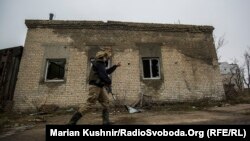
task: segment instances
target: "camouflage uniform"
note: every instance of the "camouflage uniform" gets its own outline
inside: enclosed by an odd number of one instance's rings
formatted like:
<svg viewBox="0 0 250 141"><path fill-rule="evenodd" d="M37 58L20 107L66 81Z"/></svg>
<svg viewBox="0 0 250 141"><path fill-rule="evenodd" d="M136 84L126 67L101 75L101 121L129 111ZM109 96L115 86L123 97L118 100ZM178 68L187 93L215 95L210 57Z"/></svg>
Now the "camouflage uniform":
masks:
<svg viewBox="0 0 250 141"><path fill-rule="evenodd" d="M107 49L105 49L105 50L97 52L96 56L96 60L92 63L92 67L90 72L89 81L89 92L86 103L79 108L78 112L75 113L72 117L69 123L69 124L74 125L82 116L82 115L86 114L89 110L96 102L97 101L102 105L103 109L102 116L103 120L103 124L109 124L109 101L108 97L107 92L104 87L104 86L111 85L111 81L108 75L112 73L117 67L117 65L115 65L110 68L106 70L105 68L106 66L104 61L103 58L104 57L110 58L111 56L111 51Z"/></svg>

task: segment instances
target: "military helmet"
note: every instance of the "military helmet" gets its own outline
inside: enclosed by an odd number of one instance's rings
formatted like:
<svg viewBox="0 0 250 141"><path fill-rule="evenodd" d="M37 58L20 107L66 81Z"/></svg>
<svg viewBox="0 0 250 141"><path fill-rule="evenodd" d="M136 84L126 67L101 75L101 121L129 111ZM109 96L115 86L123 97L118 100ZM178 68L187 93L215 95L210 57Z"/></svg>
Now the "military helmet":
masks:
<svg viewBox="0 0 250 141"><path fill-rule="evenodd" d="M111 47L104 47L99 49L101 49L101 51L98 51L96 54L96 58L108 57L109 59L112 55L112 51Z"/></svg>

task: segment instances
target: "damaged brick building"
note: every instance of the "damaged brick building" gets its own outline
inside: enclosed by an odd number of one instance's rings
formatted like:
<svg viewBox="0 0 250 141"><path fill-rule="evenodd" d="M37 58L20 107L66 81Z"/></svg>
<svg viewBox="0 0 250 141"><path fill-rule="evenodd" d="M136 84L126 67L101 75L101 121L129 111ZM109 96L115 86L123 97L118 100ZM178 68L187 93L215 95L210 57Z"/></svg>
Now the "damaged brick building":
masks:
<svg viewBox="0 0 250 141"><path fill-rule="evenodd" d="M113 21L104 22L98 21L70 21L48 20L26 20L26 25L28 29L25 45L19 71L14 98L15 103L14 110L24 110L33 109L42 104L55 104L60 107L77 106L84 101L88 92L88 74L91 66L90 61L93 58L100 47L111 47L113 51L113 55L110 64L121 62L122 66L112 76L113 86L112 84L113 91L124 104L132 104L143 97L147 97L152 102L173 102L194 101L204 99L220 100L224 98L224 92L216 53L213 41L212 33L214 28L210 26L180 25L141 23L115 22Z"/></svg>

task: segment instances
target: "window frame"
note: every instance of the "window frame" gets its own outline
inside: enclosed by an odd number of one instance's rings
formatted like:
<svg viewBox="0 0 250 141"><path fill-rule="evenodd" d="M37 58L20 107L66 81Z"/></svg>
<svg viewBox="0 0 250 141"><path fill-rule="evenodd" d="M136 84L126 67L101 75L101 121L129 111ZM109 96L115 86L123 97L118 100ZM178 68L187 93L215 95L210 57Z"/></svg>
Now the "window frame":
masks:
<svg viewBox="0 0 250 141"><path fill-rule="evenodd" d="M44 80L44 82L64 82L65 81L65 77L66 69L65 70L66 66L66 58L56 58L54 59L46 59L46 64L45 73L44 77L45 75ZM47 79L48 71L48 69L50 61L60 61L60 60L64 61L64 75L63 79L53 80Z"/></svg>
<svg viewBox="0 0 250 141"><path fill-rule="evenodd" d="M161 73L160 58L158 57L142 57L141 61L142 59L142 76L143 80L160 80L161 78ZM158 60L158 64L159 76L157 77L151 77L153 76L152 65L152 60L154 60L154 59ZM149 65L150 69L149 67L150 71L149 69L150 73L150 78L145 78L144 73L143 59L144 60L149 60Z"/></svg>

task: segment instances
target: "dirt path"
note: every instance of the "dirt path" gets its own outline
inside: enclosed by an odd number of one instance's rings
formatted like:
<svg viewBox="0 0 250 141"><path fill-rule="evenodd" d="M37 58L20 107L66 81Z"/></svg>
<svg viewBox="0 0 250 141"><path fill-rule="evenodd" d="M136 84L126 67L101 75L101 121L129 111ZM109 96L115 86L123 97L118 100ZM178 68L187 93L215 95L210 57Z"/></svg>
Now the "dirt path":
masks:
<svg viewBox="0 0 250 141"><path fill-rule="evenodd" d="M221 107L217 107L209 108L205 110L173 111L166 110L162 108L158 110L153 110L145 111L141 113L129 114L124 112L118 113L111 113L110 117L112 121L116 124L160 124L246 124L250 125L250 104L241 104L237 105ZM15 141L20 140L20 141L24 140L35 141L45 141L45 124L65 124L70 118L72 114L67 114L65 115L60 115L48 117L46 123L42 123L26 126L21 126L7 131L0 134L0 141ZM102 124L101 116L101 112L94 112L89 114L88 114L81 119L78 124Z"/></svg>

